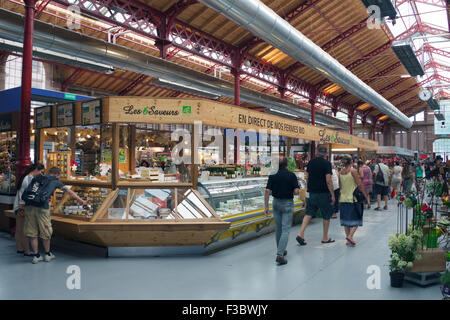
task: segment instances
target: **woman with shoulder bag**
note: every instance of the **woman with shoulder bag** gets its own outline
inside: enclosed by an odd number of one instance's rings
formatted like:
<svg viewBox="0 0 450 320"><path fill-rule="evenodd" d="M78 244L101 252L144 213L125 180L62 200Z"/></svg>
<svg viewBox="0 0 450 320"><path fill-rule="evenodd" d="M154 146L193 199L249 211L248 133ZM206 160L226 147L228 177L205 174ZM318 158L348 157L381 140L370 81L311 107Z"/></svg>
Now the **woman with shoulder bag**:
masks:
<svg viewBox="0 0 450 320"><path fill-rule="evenodd" d="M37 164L33 164L27 167L24 173L19 180L17 186L17 192L14 203L14 211L16 215L16 227L15 236L17 252L19 254L24 254L24 256L32 256L30 249L28 240L24 233L25 216L24 207L25 203L21 198L23 193L26 189L33 178L38 175L43 173L45 167L39 163Z"/></svg>
<svg viewBox="0 0 450 320"><path fill-rule="evenodd" d="M356 244L353 238L358 226L362 226L363 203L364 199L369 202L370 200L361 182L358 170L352 168L352 159L346 155L342 161L344 169L340 172L339 181L341 193L339 201L340 205L340 216L341 226L344 226L347 243L346 244L354 247ZM360 192L354 191L358 188Z"/></svg>

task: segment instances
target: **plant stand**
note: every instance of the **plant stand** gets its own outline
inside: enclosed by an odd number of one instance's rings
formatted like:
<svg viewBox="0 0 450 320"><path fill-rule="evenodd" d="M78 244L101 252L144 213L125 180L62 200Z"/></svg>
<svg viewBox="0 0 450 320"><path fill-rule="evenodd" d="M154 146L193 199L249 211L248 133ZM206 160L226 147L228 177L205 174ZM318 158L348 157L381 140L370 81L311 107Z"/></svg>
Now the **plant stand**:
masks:
<svg viewBox="0 0 450 320"><path fill-rule="evenodd" d="M440 282L440 278L441 274L438 272L406 272L404 280L418 285L421 286L426 286L434 284L439 284Z"/></svg>

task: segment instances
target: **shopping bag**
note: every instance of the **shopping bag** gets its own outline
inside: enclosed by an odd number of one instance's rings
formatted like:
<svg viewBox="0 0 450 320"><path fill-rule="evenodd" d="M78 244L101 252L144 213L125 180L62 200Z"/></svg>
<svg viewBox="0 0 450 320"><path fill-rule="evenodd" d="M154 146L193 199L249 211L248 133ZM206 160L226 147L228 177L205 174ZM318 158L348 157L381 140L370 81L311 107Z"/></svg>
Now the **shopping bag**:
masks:
<svg viewBox="0 0 450 320"><path fill-rule="evenodd" d="M417 190L414 182L411 187L411 192L413 192L413 193L417 192Z"/></svg>

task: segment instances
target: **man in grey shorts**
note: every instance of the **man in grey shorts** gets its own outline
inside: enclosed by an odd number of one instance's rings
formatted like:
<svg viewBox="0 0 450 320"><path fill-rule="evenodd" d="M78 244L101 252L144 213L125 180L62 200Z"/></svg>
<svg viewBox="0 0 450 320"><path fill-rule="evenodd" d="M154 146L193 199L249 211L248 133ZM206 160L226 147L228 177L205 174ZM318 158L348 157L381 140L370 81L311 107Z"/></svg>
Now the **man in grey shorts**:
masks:
<svg viewBox="0 0 450 320"><path fill-rule="evenodd" d="M336 241L328 237L328 231L331 217L333 213L333 206L336 200L334 194L334 190L332 180L332 172L331 163L324 158L328 153L327 148L323 146L319 146L318 151L318 156L310 161L307 167L307 191L309 195L306 200L306 215L303 219L302 225L299 233L296 238L300 245L306 245L307 243L304 238L304 233L310 221L317 213L320 208L323 219L323 234L322 243L331 243Z"/></svg>

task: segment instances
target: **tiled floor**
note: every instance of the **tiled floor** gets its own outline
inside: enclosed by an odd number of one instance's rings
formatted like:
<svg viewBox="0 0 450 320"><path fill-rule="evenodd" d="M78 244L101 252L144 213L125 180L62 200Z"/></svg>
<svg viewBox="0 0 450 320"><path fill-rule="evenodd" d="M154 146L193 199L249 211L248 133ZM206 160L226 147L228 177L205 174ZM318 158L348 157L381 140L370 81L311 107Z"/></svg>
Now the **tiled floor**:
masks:
<svg viewBox="0 0 450 320"><path fill-rule="evenodd" d="M314 218L305 235L308 245L300 247L294 239L300 226L292 227L288 247L288 265L278 267L275 262L275 242L273 234L207 256L175 257L105 258L55 251L57 259L49 263L42 262L36 265L31 264L30 259L19 256L15 253L15 243L7 233L0 233L0 299L285 299L441 299L439 284L424 288L405 282L404 288L390 288L387 262L389 258L388 236L396 231L396 210L392 199L389 211L378 212L371 210L365 212L364 224L355 235L356 247L350 248L346 246L343 231L338 220L332 220L330 235L337 243L321 245L322 221ZM66 271L69 265L78 265L81 271L81 290L68 290L66 284L69 275ZM381 268L381 289L367 289L367 269L372 264Z"/></svg>

